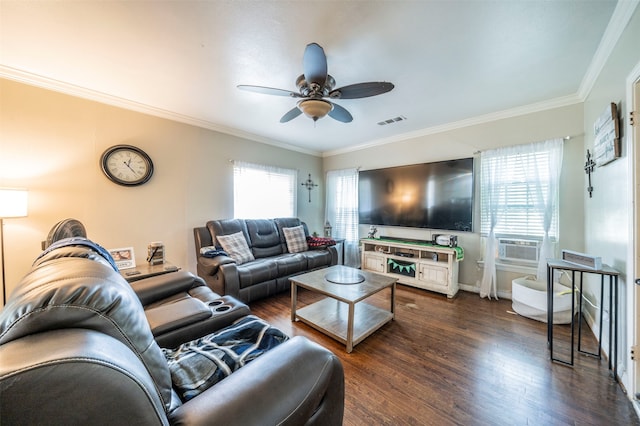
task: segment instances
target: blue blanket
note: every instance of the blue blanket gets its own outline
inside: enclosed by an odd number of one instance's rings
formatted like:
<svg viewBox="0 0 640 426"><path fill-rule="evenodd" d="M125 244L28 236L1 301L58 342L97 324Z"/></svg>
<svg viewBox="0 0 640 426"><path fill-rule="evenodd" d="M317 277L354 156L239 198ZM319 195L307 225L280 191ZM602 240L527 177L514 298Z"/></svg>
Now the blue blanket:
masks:
<svg viewBox="0 0 640 426"><path fill-rule="evenodd" d="M174 387L183 400L187 401L215 384L249 362L288 339L288 336L256 316L250 315L242 318L231 325L214 333L184 344L174 349L161 349L167 359Z"/></svg>

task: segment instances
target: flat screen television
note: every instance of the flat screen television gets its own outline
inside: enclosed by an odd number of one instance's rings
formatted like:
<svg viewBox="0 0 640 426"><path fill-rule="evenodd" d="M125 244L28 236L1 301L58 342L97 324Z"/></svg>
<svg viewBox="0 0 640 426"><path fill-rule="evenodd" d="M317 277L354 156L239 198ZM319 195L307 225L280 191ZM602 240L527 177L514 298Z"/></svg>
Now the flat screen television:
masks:
<svg viewBox="0 0 640 426"><path fill-rule="evenodd" d="M460 159L396 167L359 171L359 224L426 228L455 231L472 231L473 215L474 185L473 158Z"/></svg>

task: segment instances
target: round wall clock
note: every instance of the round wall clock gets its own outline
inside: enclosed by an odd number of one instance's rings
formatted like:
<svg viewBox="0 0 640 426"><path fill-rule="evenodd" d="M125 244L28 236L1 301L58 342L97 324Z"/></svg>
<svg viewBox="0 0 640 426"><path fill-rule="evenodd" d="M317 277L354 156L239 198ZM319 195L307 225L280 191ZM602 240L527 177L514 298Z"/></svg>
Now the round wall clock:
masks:
<svg viewBox="0 0 640 426"><path fill-rule="evenodd" d="M139 148L129 145L117 145L109 148L101 155L101 166L104 173L110 180L117 184L127 186L135 186L144 184L151 178L154 169L152 160L144 151Z"/></svg>

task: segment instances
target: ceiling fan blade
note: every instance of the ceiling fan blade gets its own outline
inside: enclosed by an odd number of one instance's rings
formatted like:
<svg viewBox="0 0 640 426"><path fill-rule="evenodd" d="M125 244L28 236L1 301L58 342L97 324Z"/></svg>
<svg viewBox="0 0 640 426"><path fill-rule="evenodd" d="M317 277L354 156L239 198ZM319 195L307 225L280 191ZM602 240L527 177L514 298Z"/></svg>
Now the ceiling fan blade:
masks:
<svg viewBox="0 0 640 426"><path fill-rule="evenodd" d="M280 123L285 123L299 116L302 112L297 106L296 106L285 114L280 120Z"/></svg>
<svg viewBox="0 0 640 426"><path fill-rule="evenodd" d="M280 96L297 97L303 97L298 93L292 92L287 90L267 87L248 85L238 85L237 88L242 90L254 92L264 94Z"/></svg>
<svg viewBox="0 0 640 426"><path fill-rule="evenodd" d="M327 114L331 117L336 120L345 123L350 123L353 119L352 115L344 108L336 103L332 103L333 109Z"/></svg>
<svg viewBox="0 0 640 426"><path fill-rule="evenodd" d="M386 82L368 82L366 83L360 83L346 86L332 90L329 94L329 98L350 99L354 99L374 96L391 91L395 87L392 83Z"/></svg>
<svg viewBox="0 0 640 426"><path fill-rule="evenodd" d="M311 43L307 45L303 58L303 67L305 80L308 84L315 83L319 85L322 89L326 81L328 72L326 56L322 47L315 43Z"/></svg>

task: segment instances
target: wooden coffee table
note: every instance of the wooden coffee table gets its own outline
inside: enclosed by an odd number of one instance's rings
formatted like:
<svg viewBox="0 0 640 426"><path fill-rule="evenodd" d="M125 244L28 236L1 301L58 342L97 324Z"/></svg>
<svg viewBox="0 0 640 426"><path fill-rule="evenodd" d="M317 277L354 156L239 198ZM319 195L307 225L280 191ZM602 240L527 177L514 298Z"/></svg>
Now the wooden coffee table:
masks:
<svg viewBox="0 0 640 426"><path fill-rule="evenodd" d="M352 352L354 346L359 343L383 325L394 319L395 305L395 292L397 279L374 273L340 265L331 267L291 277L291 321L299 320L327 335L345 344L347 353ZM297 310L297 292L298 286L327 296L326 298ZM390 311L363 302L363 300L389 287L391 292Z"/></svg>

